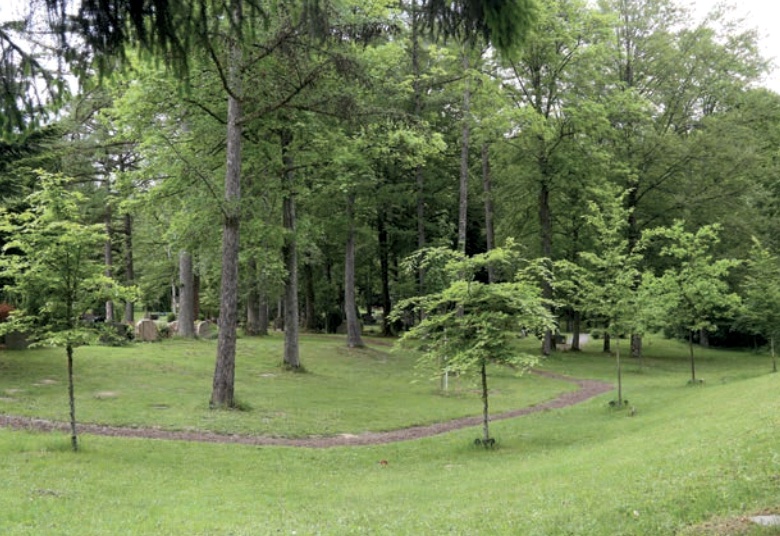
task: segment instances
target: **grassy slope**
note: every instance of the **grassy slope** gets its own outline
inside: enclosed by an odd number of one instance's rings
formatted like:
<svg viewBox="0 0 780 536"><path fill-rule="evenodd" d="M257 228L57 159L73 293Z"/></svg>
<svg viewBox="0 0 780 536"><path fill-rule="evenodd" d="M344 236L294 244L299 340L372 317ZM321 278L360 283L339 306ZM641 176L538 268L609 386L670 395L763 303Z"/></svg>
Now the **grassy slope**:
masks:
<svg viewBox="0 0 780 536"><path fill-rule="evenodd" d="M605 408L610 394L576 407L496 423L492 426L502 448L486 452L469 446L474 430L465 430L425 440L382 446L324 450L210 445L87 437L82 454L67 453L67 439L59 436L0 431L0 473L5 481L0 497L0 534L490 534L557 535L673 534L684 527L715 515L731 516L775 506L779 503L780 449L775 437L780 418L779 376L770 374L767 358L746 353L708 352L699 362L705 387L686 387L685 347L655 341L647 350L652 355L642 373L630 364L626 376L626 396L637 409L635 418ZM548 360L546 368L587 377L612 378L612 360L598 354L579 356L567 354Z"/></svg>
<svg viewBox="0 0 780 536"><path fill-rule="evenodd" d="M241 339L237 350L236 393L240 403L252 411L214 412L208 409L216 347L215 341L170 341L119 348L78 348L75 356L78 421L135 426L158 426L174 429L197 429L228 433L271 434L292 437L316 434L329 435L394 429L415 424L423 424L481 413L481 403L472 380L454 380L449 396L438 396L435 382L415 381L414 358L404 354L389 353L390 347L377 345L365 350L347 350L342 337L308 336L302 340L302 360L309 373L299 374L281 371L282 339L278 336L265 339ZM0 412L67 421L66 381L63 350L48 349L35 351L0 353ZM532 376L518 378L511 370L497 369L491 371L492 409L498 411L520 408L574 388L570 383Z"/></svg>

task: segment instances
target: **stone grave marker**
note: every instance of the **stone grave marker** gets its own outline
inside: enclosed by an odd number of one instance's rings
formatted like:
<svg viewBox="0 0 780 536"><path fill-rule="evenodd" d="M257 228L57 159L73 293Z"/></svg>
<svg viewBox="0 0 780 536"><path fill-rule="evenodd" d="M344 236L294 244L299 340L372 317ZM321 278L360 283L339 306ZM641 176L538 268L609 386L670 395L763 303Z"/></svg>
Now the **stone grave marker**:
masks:
<svg viewBox="0 0 780 536"><path fill-rule="evenodd" d="M136 340L148 342L157 341L159 336L158 328L153 320L149 319L142 319L137 324L135 328Z"/></svg>
<svg viewBox="0 0 780 536"><path fill-rule="evenodd" d="M207 320L196 322L195 328L195 332L197 337L202 338L210 338L212 334L213 327L213 323Z"/></svg>

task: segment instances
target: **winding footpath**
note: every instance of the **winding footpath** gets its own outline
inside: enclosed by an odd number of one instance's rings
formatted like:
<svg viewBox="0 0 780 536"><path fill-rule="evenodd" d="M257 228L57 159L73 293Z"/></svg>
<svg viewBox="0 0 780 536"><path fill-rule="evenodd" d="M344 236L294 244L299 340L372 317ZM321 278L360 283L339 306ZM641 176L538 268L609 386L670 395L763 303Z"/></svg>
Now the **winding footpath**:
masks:
<svg viewBox="0 0 780 536"><path fill-rule="evenodd" d="M349 446L378 445L427 437L482 424L482 415L455 419L450 421L383 432L367 432L356 435L344 434L323 437L313 436L302 438L285 438L269 436L254 436L219 434L211 432L165 430L157 428L120 427L94 424L78 424L79 433L105 436L180 441L241 444L259 446L282 446L316 448L325 448ZM544 371L536 370L535 374L576 384L580 389L564 393L553 399L539 404L490 416L492 422L570 406L583 402L613 389L612 384L596 380L583 380ZM0 415L0 427L18 430L27 430L49 432L58 431L69 432L69 424L27 417Z"/></svg>

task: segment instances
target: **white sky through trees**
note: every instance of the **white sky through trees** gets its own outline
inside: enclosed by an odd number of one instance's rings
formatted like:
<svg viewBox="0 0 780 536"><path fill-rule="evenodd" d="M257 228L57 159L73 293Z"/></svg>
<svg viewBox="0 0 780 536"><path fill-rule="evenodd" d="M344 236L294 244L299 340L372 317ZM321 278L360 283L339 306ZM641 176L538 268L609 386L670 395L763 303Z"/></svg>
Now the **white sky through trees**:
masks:
<svg viewBox="0 0 780 536"><path fill-rule="evenodd" d="M724 2L733 7L728 18L733 19L744 19L742 27L746 29L756 29L758 33L761 54L767 59L772 61L772 72L767 76L762 85L770 88L780 94L780 31L777 27L777 23L780 18L780 3L775 0L741 0L732 2ZM691 10L696 19L701 19L716 6L724 4L723 0L683 0L679 3L684 6L691 6Z"/></svg>
<svg viewBox="0 0 780 536"><path fill-rule="evenodd" d="M780 93L780 32L775 25L780 18L780 2L773 0L739 0L725 3L732 6L730 18L739 19L745 19L742 27L747 29L754 28L758 30L762 55L775 63L773 71L765 80L764 85ZM691 12L698 21L709 11L719 4L724 4L723 0L678 0L680 5L691 7ZM0 0L0 21L12 18L25 10L29 4L29 0Z"/></svg>

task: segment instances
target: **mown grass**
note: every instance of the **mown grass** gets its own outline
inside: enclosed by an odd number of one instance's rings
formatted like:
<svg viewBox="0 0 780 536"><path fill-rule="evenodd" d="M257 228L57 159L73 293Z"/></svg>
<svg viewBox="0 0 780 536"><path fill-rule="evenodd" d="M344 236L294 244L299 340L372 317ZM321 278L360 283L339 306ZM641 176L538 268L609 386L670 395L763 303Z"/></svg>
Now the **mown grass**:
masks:
<svg viewBox="0 0 780 536"><path fill-rule="evenodd" d="M157 426L165 428L293 437L388 430L419 424L425 424L481 413L479 393L471 378L454 379L447 394L438 393L438 383L415 374L415 355L390 352L389 341L376 339L367 349L347 350L343 338L311 335L302 339L302 357L307 373L287 372L280 367L283 340L280 336L239 340L236 370L236 395L244 411L213 412L208 406L216 349L215 341L167 340L161 343L134 345L120 348L86 347L75 350L77 420L84 422L133 426ZM0 413L25 415L57 420L67 420L67 399L64 350L49 349L0 353ZM514 409L545 400L574 388L570 383L529 375L520 377L504 367L490 370L491 404L494 413Z"/></svg>
<svg viewBox="0 0 780 536"><path fill-rule="evenodd" d="M0 500L0 534L381 534L660 535L680 533L711 519L731 519L751 513L775 510L780 503L780 446L776 440L780 416L780 375L770 374L767 356L743 352L704 351L699 360L704 386L688 387L685 346L653 339L644 369L629 361L625 392L637 414L608 409L609 394L574 407L493 423L492 428L501 446L488 451L470 446L476 431L468 429L422 440L378 446L321 450L84 437L82 453L70 454L66 436L0 430L0 473L5 478ZM547 369L588 377L612 379L614 360L595 352L582 354L558 354L544 363ZM308 341L330 354L327 341ZM772 533L755 528L752 534Z"/></svg>

